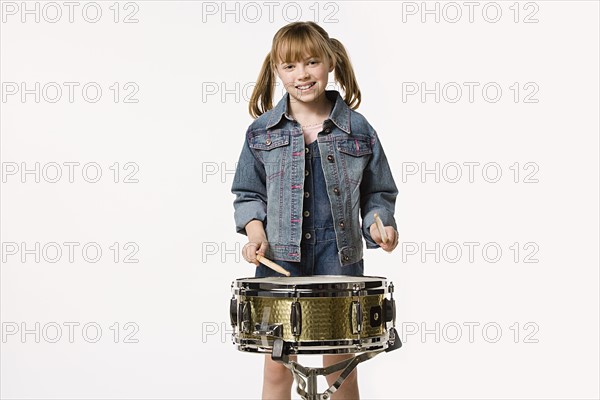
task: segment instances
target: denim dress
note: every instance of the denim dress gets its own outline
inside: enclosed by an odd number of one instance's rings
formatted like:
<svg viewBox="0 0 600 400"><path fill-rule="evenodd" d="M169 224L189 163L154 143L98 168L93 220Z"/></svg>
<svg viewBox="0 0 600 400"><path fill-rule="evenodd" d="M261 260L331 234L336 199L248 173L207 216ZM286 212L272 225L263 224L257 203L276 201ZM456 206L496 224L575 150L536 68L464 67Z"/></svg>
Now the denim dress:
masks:
<svg viewBox="0 0 600 400"><path fill-rule="evenodd" d="M338 275L363 276L364 270L363 260L344 266L340 264L330 201L326 189L326 184L322 167L317 139L306 146L303 212L301 250L301 262L295 262L276 260L272 260L290 272L291 276ZM265 266L261 263L256 269L255 277L273 277L282 275Z"/></svg>

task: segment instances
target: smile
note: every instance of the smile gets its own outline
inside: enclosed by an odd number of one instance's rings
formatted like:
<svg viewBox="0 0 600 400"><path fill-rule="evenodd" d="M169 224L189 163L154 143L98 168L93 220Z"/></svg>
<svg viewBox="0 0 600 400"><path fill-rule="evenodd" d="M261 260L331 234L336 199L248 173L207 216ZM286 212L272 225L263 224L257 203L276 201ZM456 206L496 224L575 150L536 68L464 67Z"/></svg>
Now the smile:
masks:
<svg viewBox="0 0 600 400"><path fill-rule="evenodd" d="M296 88L301 90L305 90L310 88L316 84L316 82L312 82L312 83L301 86L296 86Z"/></svg>

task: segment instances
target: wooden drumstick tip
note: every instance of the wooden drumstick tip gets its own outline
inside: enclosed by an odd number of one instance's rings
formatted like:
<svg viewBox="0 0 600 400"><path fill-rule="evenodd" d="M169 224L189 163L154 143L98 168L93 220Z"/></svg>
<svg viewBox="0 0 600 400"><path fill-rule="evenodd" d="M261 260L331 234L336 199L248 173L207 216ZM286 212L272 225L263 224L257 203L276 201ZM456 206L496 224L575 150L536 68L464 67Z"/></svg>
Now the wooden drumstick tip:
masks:
<svg viewBox="0 0 600 400"><path fill-rule="evenodd" d="M273 270L282 274L288 277L290 276L290 272L285 269L274 262L270 260L259 254L256 255L257 260Z"/></svg>
<svg viewBox="0 0 600 400"><path fill-rule="evenodd" d="M381 236L383 243L386 244L388 243L389 239L385 230L385 228L378 214L374 213L375 222Z"/></svg>

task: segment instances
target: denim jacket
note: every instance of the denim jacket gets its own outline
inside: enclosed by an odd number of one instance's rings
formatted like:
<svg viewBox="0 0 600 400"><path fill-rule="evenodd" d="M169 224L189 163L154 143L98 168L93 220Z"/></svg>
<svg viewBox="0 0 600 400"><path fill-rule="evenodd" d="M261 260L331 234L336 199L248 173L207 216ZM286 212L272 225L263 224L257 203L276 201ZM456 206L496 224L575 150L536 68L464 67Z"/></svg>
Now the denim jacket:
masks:
<svg viewBox="0 0 600 400"><path fill-rule="evenodd" d="M231 191L236 195L234 202L234 217L237 233L246 234L245 225L255 218L263 222L269 246L265 256L270 259L299 262L301 258L302 221L304 192L303 187L305 175L305 144L301 125L287 113L289 95L287 92L277 105L254 120L247 130ZM394 215L396 197L398 192L383 149L375 131L362 115L348 107L337 90L326 90L325 94L336 103L317 138L335 228L339 259L342 266L357 262L363 258L363 235L368 248L380 247L371 239L369 228L374 221L374 213L378 213L384 225L396 226ZM359 219L359 212L362 219L362 229Z"/></svg>

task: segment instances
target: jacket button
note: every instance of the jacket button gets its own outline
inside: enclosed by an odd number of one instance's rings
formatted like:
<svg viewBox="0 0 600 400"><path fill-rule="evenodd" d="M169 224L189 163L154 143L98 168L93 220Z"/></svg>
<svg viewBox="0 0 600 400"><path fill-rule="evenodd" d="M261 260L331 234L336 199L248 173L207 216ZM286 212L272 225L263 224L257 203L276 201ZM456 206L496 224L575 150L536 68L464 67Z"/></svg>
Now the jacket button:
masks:
<svg viewBox="0 0 600 400"><path fill-rule="evenodd" d="M349 260L349 256L348 255L344 255L343 258L344 261L348 261Z"/></svg>
<svg viewBox="0 0 600 400"><path fill-rule="evenodd" d="M309 192L304 192L304 197L307 198L311 195L310 194Z"/></svg>
<svg viewBox="0 0 600 400"><path fill-rule="evenodd" d="M303 213L304 217L308 217L310 216L310 212L308 211L304 211Z"/></svg>
<svg viewBox="0 0 600 400"><path fill-rule="evenodd" d="M267 146L271 145L272 142L271 139L266 139L265 143Z"/></svg>
<svg viewBox="0 0 600 400"><path fill-rule="evenodd" d="M330 128L326 128L324 131L327 133L330 133L331 131L331 129Z"/></svg>
<svg viewBox="0 0 600 400"><path fill-rule="evenodd" d="M334 158L333 155L329 155L328 154L327 159L329 162L334 162Z"/></svg>
<svg viewBox="0 0 600 400"><path fill-rule="evenodd" d="M345 224L344 225L344 221L340 221L339 224L340 227L343 228L344 228Z"/></svg>
<svg viewBox="0 0 600 400"><path fill-rule="evenodd" d="M311 238L311 234L310 233L306 233L305 236L306 239L310 239Z"/></svg>
<svg viewBox="0 0 600 400"><path fill-rule="evenodd" d="M341 194L340 193L339 187L338 189L337 187L333 189L333 192L337 195Z"/></svg>
<svg viewBox="0 0 600 400"><path fill-rule="evenodd" d="M306 147L305 149L305 153L309 153L309 148Z"/></svg>
<svg viewBox="0 0 600 400"><path fill-rule="evenodd" d="M305 176L308 176L309 175L309 171L307 168L305 171Z"/></svg>

